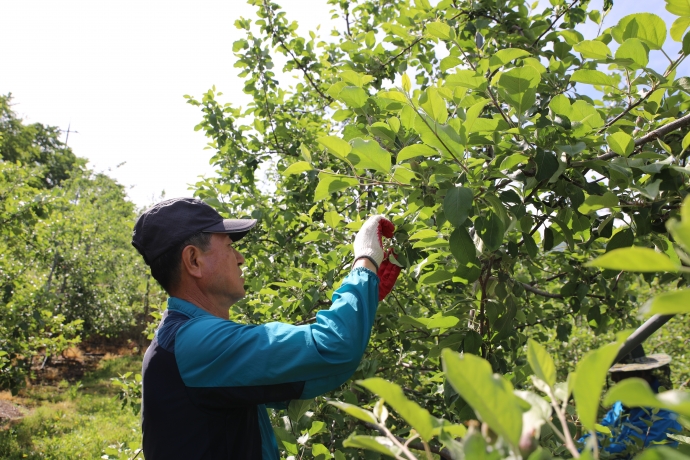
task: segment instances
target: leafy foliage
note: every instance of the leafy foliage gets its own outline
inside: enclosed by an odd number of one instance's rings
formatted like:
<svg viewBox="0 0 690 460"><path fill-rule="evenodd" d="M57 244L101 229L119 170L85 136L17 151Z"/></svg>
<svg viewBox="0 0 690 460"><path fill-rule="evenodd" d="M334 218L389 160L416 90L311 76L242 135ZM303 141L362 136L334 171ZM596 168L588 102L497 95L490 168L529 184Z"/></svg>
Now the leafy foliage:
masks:
<svg viewBox="0 0 690 460"><path fill-rule="evenodd" d="M587 2L555 0L539 11L520 0L459 2L443 0L434 6L424 0L389 3L329 1L342 27L325 40L313 32L303 36L275 2L252 0L257 18L235 22L246 36L232 45L250 103L245 109L218 102L222 95L214 89L187 102L202 109L203 119L196 128L207 134L220 177L198 182L198 195L231 216L248 215L260 219L260 230L245 237L250 297L234 307L230 318L244 322L309 322L316 310L330 305L328 299L348 268L352 233L370 213L386 213L397 226L396 239L400 262L408 268L390 298L380 305L370 349L354 378L363 380L380 374L414 396L418 404L451 424L481 417L493 433L468 432L461 447L442 431L431 445L415 426L416 418L374 415L379 437L363 437L363 429L322 404L311 416L280 421L279 441L292 456L326 444L332 450L362 448L410 458L394 436L422 436L421 450L447 448L450 456L518 454L524 432L478 403L476 394L503 395L512 420L540 420L535 395L514 396L513 389L540 388L549 398L556 418L536 458L577 453L572 440L579 428L593 429L606 372L616 346L594 350L570 381L558 383L536 341L526 347L528 335L543 342L556 330L558 341L567 341L575 323L601 333L637 326L636 289L658 279L669 287L683 287L688 280L682 270L666 273L670 266L651 263L663 253L678 267L677 240L665 227L677 217L687 190L688 81L675 73L688 52L681 22L671 29L678 44L666 43L667 24L653 13L632 14L592 37L583 37L577 26L589 21L601 27L603 12L590 10ZM376 405L353 384L330 395L350 404ZM475 362L485 385L472 393L460 379L463 367ZM666 68L649 68L651 52L669 56ZM312 424L328 422L335 435L309 434ZM283 63L282 73L296 78L288 85L273 70L275 61ZM535 372L548 380L541 387L529 380L530 364ZM645 275L626 272L632 261L647 268ZM669 11L685 16L683 4L669 0ZM568 403L573 388L580 420ZM355 432L345 443L342 433Z"/></svg>
<svg viewBox="0 0 690 460"><path fill-rule="evenodd" d="M16 391L25 383L36 355L42 355L45 361L86 337L123 335L144 323L150 312L146 311L149 297L155 298L161 291L150 288L147 271L129 241L136 213L133 204L126 200L123 188L108 176L93 173L60 141L58 129L37 124L26 126L11 111L8 98L0 98L2 113L0 122L0 204L0 388Z"/></svg>

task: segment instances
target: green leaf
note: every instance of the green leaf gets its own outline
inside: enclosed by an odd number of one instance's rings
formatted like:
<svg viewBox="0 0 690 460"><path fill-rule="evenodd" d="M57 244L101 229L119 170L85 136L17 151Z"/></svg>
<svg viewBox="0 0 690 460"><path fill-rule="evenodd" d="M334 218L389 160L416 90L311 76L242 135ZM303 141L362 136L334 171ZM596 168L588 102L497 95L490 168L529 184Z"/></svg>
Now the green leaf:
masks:
<svg viewBox="0 0 690 460"><path fill-rule="evenodd" d="M282 175L286 176L294 174L299 174L306 171L312 170L314 168L308 162L304 161L299 161L292 164L282 172Z"/></svg>
<svg viewBox="0 0 690 460"><path fill-rule="evenodd" d="M657 445L652 449L646 449L634 458L634 460L688 460L688 456L671 447L661 445Z"/></svg>
<svg viewBox="0 0 690 460"><path fill-rule="evenodd" d="M500 170L510 170L519 164L524 164L529 161L529 157L523 154L515 153L505 158L502 162L500 166Z"/></svg>
<svg viewBox="0 0 690 460"><path fill-rule="evenodd" d="M537 170L536 179L539 181L548 180L559 170L559 163L555 156L552 153L539 149L535 156L535 162L537 166Z"/></svg>
<svg viewBox="0 0 690 460"><path fill-rule="evenodd" d="M621 44L626 40L630 38L638 38L648 45L652 49L659 50L664 43L667 35L667 31L665 23L659 16L651 13L637 13L623 17L616 26L611 29L611 34L616 41Z"/></svg>
<svg viewBox="0 0 690 460"><path fill-rule="evenodd" d="M631 247L634 242L634 236L632 230L628 228L617 232L609 241L606 245L606 253L619 248Z"/></svg>
<svg viewBox="0 0 690 460"><path fill-rule="evenodd" d="M352 148L350 144L344 140L338 137L332 136L326 136L317 138L317 142L328 150L332 154L339 158L339 159L346 160L347 155L351 152Z"/></svg>
<svg viewBox="0 0 690 460"><path fill-rule="evenodd" d="M645 304L642 310L649 315L656 314L666 315L673 314L681 314L690 312L690 289L682 289L661 294L654 297Z"/></svg>
<svg viewBox="0 0 690 460"><path fill-rule="evenodd" d="M675 15L680 16L690 17L690 2L687 0L666 0L666 10Z"/></svg>
<svg viewBox="0 0 690 460"><path fill-rule="evenodd" d="M543 346L530 338L527 344L527 360L537 377L552 387L556 384L556 369L554 361Z"/></svg>
<svg viewBox="0 0 690 460"><path fill-rule="evenodd" d="M335 211L329 211L324 213L324 220L330 227L334 229L338 227L338 225L343 219L343 218L339 212Z"/></svg>
<svg viewBox="0 0 690 460"><path fill-rule="evenodd" d="M459 157L464 153L464 145L466 141L464 126L461 126L459 134L451 125L439 124L428 116L415 116L414 128L420 135L424 143L436 148L444 155L448 157L452 156Z"/></svg>
<svg viewBox="0 0 690 460"><path fill-rule="evenodd" d="M529 52L522 49L516 48L504 48L506 49L501 49L491 56L489 62L489 68L494 71L495 69L505 65L514 60L520 58L531 55Z"/></svg>
<svg viewBox="0 0 690 460"><path fill-rule="evenodd" d="M449 349L445 349L442 354L443 368L447 379L456 391L492 429L514 446L518 445L522 427L522 414L524 405L518 397L513 394L513 388L510 382L500 375L493 373L491 366L486 360L468 353L460 355Z"/></svg>
<svg viewBox="0 0 690 460"><path fill-rule="evenodd" d="M288 415L290 419L296 423L300 420L303 415L308 411L314 401L313 398L309 400L293 400L289 402L288 409Z"/></svg>
<svg viewBox="0 0 690 460"><path fill-rule="evenodd" d="M631 136L626 133L622 131L617 132L612 134L607 137L607 142L612 151L622 156L626 157L630 155L633 151L635 147L634 141Z"/></svg>
<svg viewBox="0 0 690 460"><path fill-rule="evenodd" d="M576 375L573 389L573 393L579 417L582 424L587 430L594 430L596 423L600 397L604 386L606 382L606 376L620 347L620 343L616 342L588 352L584 356L576 366Z"/></svg>
<svg viewBox="0 0 690 460"><path fill-rule="evenodd" d="M439 420L432 416L427 409L423 408L416 403L406 398L400 386L389 382L381 378L372 378L364 380L358 380L356 383L361 386L383 398L388 405L392 408L412 427L418 432L421 438L427 442L431 440L434 435L434 430L441 425Z"/></svg>
<svg viewBox="0 0 690 460"><path fill-rule="evenodd" d="M438 89L434 87L429 87L422 95L420 98L420 105L429 116L438 123L445 123L448 117L448 112L446 104L443 98L439 94Z"/></svg>
<svg viewBox="0 0 690 460"><path fill-rule="evenodd" d="M444 201L443 208L446 219L457 228L464 223L468 216L473 204L473 193L471 189L463 187L452 187L446 194Z"/></svg>
<svg viewBox="0 0 690 460"><path fill-rule="evenodd" d="M684 33L690 25L690 17L678 17L674 22L671 27L670 32L672 39L678 42L682 42Z"/></svg>
<svg viewBox="0 0 690 460"><path fill-rule="evenodd" d="M686 417L690 416L690 393L682 390L673 390L655 394L646 381L640 378L628 378L620 382L611 389L604 398L604 404L609 406L618 401L629 407L645 407L665 409L675 412Z"/></svg>
<svg viewBox="0 0 690 460"><path fill-rule="evenodd" d="M323 172L319 174L319 182L315 190L314 197L314 201L317 202L327 198L333 193L359 184L359 180L352 178Z"/></svg>
<svg viewBox="0 0 690 460"><path fill-rule="evenodd" d="M487 87L488 83L485 77L477 72L472 70L457 70L455 74L449 75L446 79L446 84L449 86L458 86L471 89L483 90Z"/></svg>
<svg viewBox="0 0 690 460"><path fill-rule="evenodd" d="M465 120L464 125L468 133L475 132L473 128L477 120L481 114L486 104L485 100L471 106L467 111Z"/></svg>
<svg viewBox="0 0 690 460"><path fill-rule="evenodd" d="M580 69L572 73L570 81L579 83L604 86L616 86L616 82L613 78L598 70Z"/></svg>
<svg viewBox="0 0 690 460"><path fill-rule="evenodd" d="M475 245L466 228L462 227L457 228L451 233L449 241L450 251L456 259L461 265L466 265L469 263L478 264L478 259Z"/></svg>
<svg viewBox="0 0 690 460"><path fill-rule="evenodd" d="M615 55L616 59L630 59L636 64L641 67L645 67L648 65L649 59L648 55L649 51L646 45L640 40L636 38L629 38L617 49Z"/></svg>
<svg viewBox="0 0 690 460"><path fill-rule="evenodd" d="M398 182L405 184L410 185L413 179L417 177L416 173L408 167L410 165L398 165L393 167L393 179Z"/></svg>
<svg viewBox="0 0 690 460"><path fill-rule="evenodd" d="M371 436L357 435L353 433L348 438L343 441L343 446L352 448L369 450L396 458L401 453L401 449L394 444L391 440L383 436L377 436L375 437Z"/></svg>
<svg viewBox="0 0 690 460"><path fill-rule="evenodd" d="M391 154L385 150L375 140L364 140L360 138L356 138L351 141L352 145L352 150L348 158L356 168L367 169L372 169L384 173L389 173L391 166Z"/></svg>
<svg viewBox="0 0 690 460"><path fill-rule="evenodd" d="M571 103L568 97L562 94L558 94L557 96L553 97L549 103L549 107L553 112L557 114L562 115L569 117L572 111Z"/></svg>
<svg viewBox="0 0 690 460"><path fill-rule="evenodd" d="M674 218L670 219L667 223L667 228L677 243L683 247L688 252L690 252L690 217L686 217L684 213L690 206L690 200L686 199L682 204L681 211L682 220L680 221Z"/></svg>
<svg viewBox="0 0 690 460"><path fill-rule="evenodd" d="M577 210L582 214L587 214L606 208L612 208L619 205L618 197L613 193L608 191L601 196L593 195L587 197L582 205Z"/></svg>
<svg viewBox="0 0 690 460"><path fill-rule="evenodd" d="M424 144L415 144L403 148L398 154L396 159L398 163L413 158L421 156L422 157L431 157L440 155L438 151Z"/></svg>
<svg viewBox="0 0 690 460"><path fill-rule="evenodd" d="M366 103L369 96L363 89L357 86L347 86L342 88L339 94L338 93L338 98L344 102L347 106L354 109L363 107Z"/></svg>
<svg viewBox="0 0 690 460"><path fill-rule="evenodd" d="M523 113L535 104L536 98L536 88L539 84L541 80L541 75L534 67L526 66L527 67L513 68L500 75L498 82L498 89L500 94L503 99L516 109L517 113Z"/></svg>
<svg viewBox="0 0 690 460"><path fill-rule="evenodd" d="M598 40L586 40L576 44L573 48L573 50L580 53L584 59L585 58L600 60L605 60L612 55L612 54L608 46L604 43Z"/></svg>
<svg viewBox="0 0 690 460"><path fill-rule="evenodd" d="M652 249L643 247L617 248L587 263L586 266L596 267L620 271L641 272L674 272L678 271L679 267L671 261L669 257Z"/></svg>
<svg viewBox="0 0 690 460"><path fill-rule="evenodd" d="M273 429L278 442L283 445L286 451L290 454L297 455L299 452L297 442L293 434L281 427L275 427L274 425Z"/></svg>
<svg viewBox="0 0 690 460"><path fill-rule="evenodd" d="M339 73L338 76L344 81L358 87L362 87L374 80L375 78L371 76L351 70L346 70Z"/></svg>
<svg viewBox="0 0 690 460"><path fill-rule="evenodd" d="M402 83L402 87L404 91L409 93L411 89L411 82L409 77L407 74L403 74L401 78Z"/></svg>
<svg viewBox="0 0 690 460"><path fill-rule="evenodd" d="M502 244L505 231L504 225L501 219L494 213L490 213L488 219L483 219L483 226L480 232L480 237L489 251L493 251L499 248Z"/></svg>
<svg viewBox="0 0 690 460"><path fill-rule="evenodd" d="M355 405L343 402L337 401L328 401L328 403L336 407L351 416L368 423L377 424L378 422L376 418L372 412L363 409Z"/></svg>
<svg viewBox="0 0 690 460"><path fill-rule="evenodd" d="M443 40L447 40L451 39L451 29L449 25L439 21L434 22L426 24L426 31L430 35Z"/></svg>
<svg viewBox="0 0 690 460"><path fill-rule="evenodd" d="M433 270L422 275L419 279L419 283L423 285L432 285L451 280L453 275L449 272L444 270Z"/></svg>
<svg viewBox="0 0 690 460"><path fill-rule="evenodd" d="M682 148L683 150L687 150L690 145L690 132L688 132L684 137L682 141Z"/></svg>

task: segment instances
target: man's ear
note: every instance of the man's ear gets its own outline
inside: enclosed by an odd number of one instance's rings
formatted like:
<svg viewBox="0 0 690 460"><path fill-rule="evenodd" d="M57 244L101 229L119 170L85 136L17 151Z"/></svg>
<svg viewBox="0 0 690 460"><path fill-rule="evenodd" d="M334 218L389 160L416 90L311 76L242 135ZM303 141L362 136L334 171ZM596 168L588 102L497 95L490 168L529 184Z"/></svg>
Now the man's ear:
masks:
<svg viewBox="0 0 690 460"><path fill-rule="evenodd" d="M183 250L181 255L182 269L185 272L190 276L194 278L201 278L201 267L199 261L199 256L201 255L201 251L196 247L192 245L187 245Z"/></svg>

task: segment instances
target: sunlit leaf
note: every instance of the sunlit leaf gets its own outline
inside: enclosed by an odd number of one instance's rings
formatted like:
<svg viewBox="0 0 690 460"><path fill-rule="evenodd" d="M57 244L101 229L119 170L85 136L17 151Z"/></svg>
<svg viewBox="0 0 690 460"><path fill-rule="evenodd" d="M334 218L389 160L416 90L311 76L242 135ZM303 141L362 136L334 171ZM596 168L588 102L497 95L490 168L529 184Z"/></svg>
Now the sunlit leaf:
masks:
<svg viewBox="0 0 690 460"><path fill-rule="evenodd" d="M285 176L295 174L299 174L306 171L312 170L314 168L308 162L304 161L299 161L292 164L281 173Z"/></svg>
<svg viewBox="0 0 690 460"><path fill-rule="evenodd" d="M630 59L636 64L641 67L647 67L649 60L649 49L642 41L636 38L629 38L622 44L618 48L615 55L616 59Z"/></svg>
<svg viewBox="0 0 690 460"><path fill-rule="evenodd" d="M685 416L690 416L690 393L682 390L672 390L659 393L654 393L647 382L640 378L629 378L623 380L614 386L606 395L604 399L604 405L609 406L618 401L628 407L644 407L657 408L669 410Z"/></svg>
<svg viewBox="0 0 690 460"><path fill-rule="evenodd" d="M429 441L433 436L434 429L441 425L439 420L432 416L427 409L421 407L415 402L408 399L404 394L400 386L380 378L372 378L364 380L358 380L357 384L376 394L385 400L385 402L411 426L418 432L422 439Z"/></svg>
<svg viewBox="0 0 690 460"><path fill-rule="evenodd" d="M582 424L587 430L594 430L597 419L597 415L600 397L606 381L606 376L620 347L620 343L613 343L591 351L587 352L576 366L576 375L573 388L573 392L579 417Z"/></svg>
<svg viewBox="0 0 690 460"><path fill-rule="evenodd" d="M620 131L607 136L607 142L612 151L622 156L628 157L633 151L635 147L634 141L631 136L624 132Z"/></svg>
<svg viewBox="0 0 690 460"><path fill-rule="evenodd" d="M525 407L519 398L513 394L513 388L509 381L503 377L493 373L491 366L485 359L469 354L460 355L446 348L442 353L443 367L446 377L453 387L484 421L497 433L502 436L514 446L517 446L522 430L522 414Z"/></svg>
<svg viewBox="0 0 690 460"><path fill-rule="evenodd" d="M671 261L668 256L646 247L630 247L616 249L605 254L585 264L589 266L613 270L636 272L673 272L677 271L679 267Z"/></svg>
<svg viewBox="0 0 690 460"><path fill-rule="evenodd" d="M358 185L359 181L353 178L323 172L319 174L319 182L314 193L314 201L317 202L327 198L332 194L341 190Z"/></svg>
<svg viewBox="0 0 690 460"><path fill-rule="evenodd" d="M666 315L673 314L681 314L690 312L690 289L684 289L660 294L655 296L646 303L642 310L649 315L656 314Z"/></svg>
<svg viewBox="0 0 690 460"><path fill-rule="evenodd" d="M438 151L424 144L414 144L401 149L397 156L397 162L399 163L406 160L417 157L431 157L440 155Z"/></svg>
<svg viewBox="0 0 690 460"><path fill-rule="evenodd" d="M389 173L391 166L391 154L380 146L379 143L373 140L364 140L360 138L356 138L351 141L352 149L347 159L357 168L366 169L372 169L384 173Z"/></svg>
<svg viewBox="0 0 690 460"><path fill-rule="evenodd" d="M610 76L598 70L580 69L572 73L570 81L579 83L603 86L616 86L616 81Z"/></svg>
<svg viewBox="0 0 690 460"><path fill-rule="evenodd" d="M527 344L527 360L536 376L545 382L550 386L553 386L556 382L556 369L554 361L543 346L537 342L529 338Z"/></svg>
<svg viewBox="0 0 690 460"><path fill-rule="evenodd" d="M638 38L648 45L652 49L660 49L665 41L667 33L665 22L657 15L650 13L637 13L623 17L616 26L611 29L611 34L616 41L621 44L626 40L630 38Z"/></svg>
<svg viewBox="0 0 690 460"><path fill-rule="evenodd" d="M600 60L604 60L611 56L612 54L608 46L604 43L600 41L596 40L586 40L577 44L573 47L574 51L579 52L583 58L595 59Z"/></svg>

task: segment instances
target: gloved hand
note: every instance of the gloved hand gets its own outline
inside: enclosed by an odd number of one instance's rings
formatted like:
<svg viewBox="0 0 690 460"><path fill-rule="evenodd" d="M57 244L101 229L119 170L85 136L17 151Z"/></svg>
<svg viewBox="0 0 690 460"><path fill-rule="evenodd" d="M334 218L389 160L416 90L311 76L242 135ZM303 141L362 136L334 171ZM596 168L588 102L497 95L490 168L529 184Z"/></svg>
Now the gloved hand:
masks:
<svg viewBox="0 0 690 460"><path fill-rule="evenodd" d="M370 217L362 226L355 238L354 243L354 253L355 261L362 258L367 258L375 265L378 270L384 258L382 235L391 238L393 235L395 227L393 223L388 220L382 215L376 215Z"/></svg>

